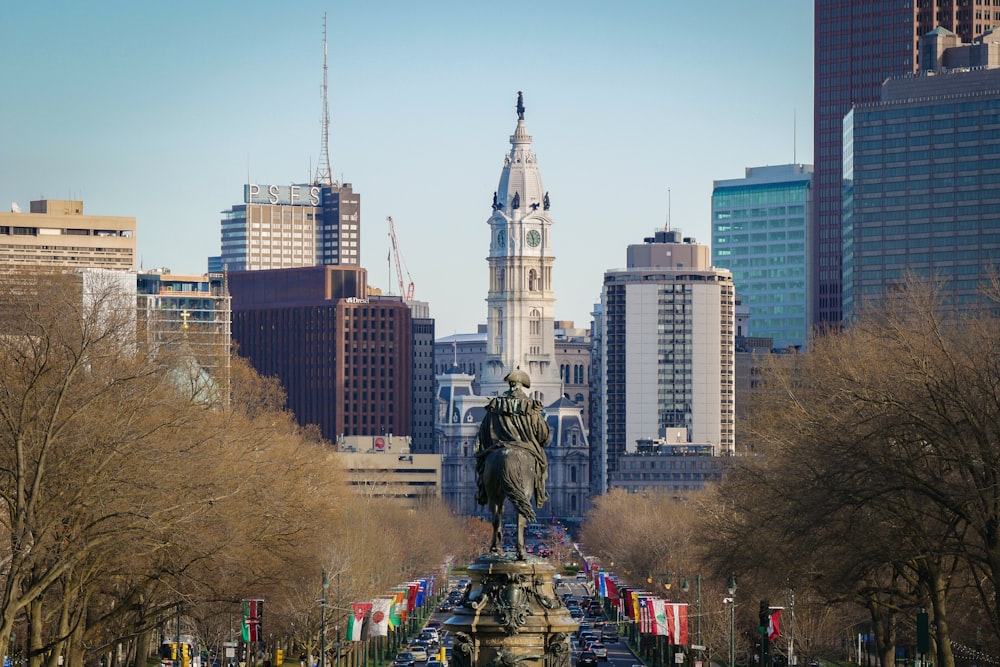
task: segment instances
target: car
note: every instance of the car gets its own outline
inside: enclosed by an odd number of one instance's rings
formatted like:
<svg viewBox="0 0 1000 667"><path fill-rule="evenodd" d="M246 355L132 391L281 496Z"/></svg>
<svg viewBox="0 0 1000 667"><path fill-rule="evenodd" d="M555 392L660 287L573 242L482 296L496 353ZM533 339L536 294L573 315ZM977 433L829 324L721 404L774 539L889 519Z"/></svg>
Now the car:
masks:
<svg viewBox="0 0 1000 667"><path fill-rule="evenodd" d="M607 643L618 643L619 639L618 631L615 625L608 623L601 628L600 635L601 641Z"/></svg>
<svg viewBox="0 0 1000 667"><path fill-rule="evenodd" d="M602 660L606 661L608 658L608 652L606 647L599 641L592 641L585 645L584 650L593 652L598 660Z"/></svg>
<svg viewBox="0 0 1000 667"><path fill-rule="evenodd" d="M598 640L598 636L592 632L584 632L579 634L578 640L578 644L580 648L584 648L587 643Z"/></svg>
<svg viewBox="0 0 1000 667"><path fill-rule="evenodd" d="M427 663L426 667L445 667L443 663L439 660L429 660Z"/></svg>
<svg viewBox="0 0 1000 667"><path fill-rule="evenodd" d="M428 652L426 646L415 643L412 643L409 648L409 652L413 655L414 660L417 662L426 662L428 659Z"/></svg>
<svg viewBox="0 0 1000 667"><path fill-rule="evenodd" d="M408 651L404 651L397 654L397 655L393 662L393 667L414 667L416 662L412 653Z"/></svg>
<svg viewBox="0 0 1000 667"><path fill-rule="evenodd" d="M427 624L425 629L432 630L440 631L442 627L442 622L433 621Z"/></svg>
<svg viewBox="0 0 1000 667"><path fill-rule="evenodd" d="M594 630L591 624L587 623L580 623L577 630L576 635L578 636L585 632L593 632Z"/></svg>
<svg viewBox="0 0 1000 667"><path fill-rule="evenodd" d="M579 620L584 618L585 616L584 612L578 607L569 607L570 616L575 620Z"/></svg>
<svg viewBox="0 0 1000 667"><path fill-rule="evenodd" d="M597 667L599 661L593 651L582 651L578 657L576 663L576 667Z"/></svg>

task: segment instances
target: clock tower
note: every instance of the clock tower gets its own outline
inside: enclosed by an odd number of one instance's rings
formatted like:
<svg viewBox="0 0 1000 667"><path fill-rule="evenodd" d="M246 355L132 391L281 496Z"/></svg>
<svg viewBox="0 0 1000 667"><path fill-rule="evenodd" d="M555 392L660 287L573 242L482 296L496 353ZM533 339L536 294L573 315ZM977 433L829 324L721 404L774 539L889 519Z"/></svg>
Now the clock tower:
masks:
<svg viewBox="0 0 1000 667"><path fill-rule="evenodd" d="M532 139L525 128L523 96L518 92L516 130L510 138L511 150L506 156L488 222L491 236L488 258L490 277L488 297L487 338L486 358L480 383L483 396L497 395L509 389L504 377L517 367L528 373L531 380L530 394L547 405L558 400L561 396L554 342L554 294L552 290L552 266L555 259L552 250L550 203L548 193L544 190L535 155L530 150Z"/></svg>

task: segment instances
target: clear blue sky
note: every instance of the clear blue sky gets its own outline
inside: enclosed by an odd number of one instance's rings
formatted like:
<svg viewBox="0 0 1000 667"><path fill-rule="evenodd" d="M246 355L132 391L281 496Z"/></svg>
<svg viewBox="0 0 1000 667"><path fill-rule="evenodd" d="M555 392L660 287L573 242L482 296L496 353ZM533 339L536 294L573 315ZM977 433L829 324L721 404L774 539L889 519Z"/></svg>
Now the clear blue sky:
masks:
<svg viewBox="0 0 1000 667"><path fill-rule="evenodd" d="M681 2L674 0L512 0L507 2L380 0L352 1L180 0L169 2L39 0L6 4L0 54L4 99L0 111L0 207L46 197L83 199L86 214L135 216L142 268L168 267L176 273L204 273L207 256L220 253L220 211L242 201L243 183L306 183L315 172L321 146L322 21L327 13L331 120L330 153L334 177L351 183L362 196L362 259L372 285L389 288L387 215L394 218L402 255L419 299L429 301L439 336L471 331L485 319L489 208L516 121L516 92L524 91L526 122L552 204L556 317L588 327L592 306L599 300L604 270L625 266L625 248L665 225L669 210L672 227L709 244L712 180L743 177L745 167L812 161L812 0Z"/></svg>

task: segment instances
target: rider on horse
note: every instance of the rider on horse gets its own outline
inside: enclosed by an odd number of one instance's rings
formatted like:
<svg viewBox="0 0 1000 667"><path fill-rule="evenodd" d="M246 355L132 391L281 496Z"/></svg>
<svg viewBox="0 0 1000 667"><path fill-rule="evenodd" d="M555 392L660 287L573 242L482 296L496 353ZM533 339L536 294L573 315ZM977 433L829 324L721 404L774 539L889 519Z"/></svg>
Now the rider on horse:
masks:
<svg viewBox="0 0 1000 667"><path fill-rule="evenodd" d="M540 401L530 398L520 387L530 388L530 380L527 374L519 369L515 369L504 378L509 384L509 390L500 396L491 399L486 407L486 415L481 424L475 446L477 485L476 501L482 505L487 504L487 491L484 486L483 473L488 454L495 450L505 448L516 448L529 452L535 460L533 486L536 506L541 507L548 499L545 485L547 477L547 463L543 447L548 444L550 433L548 425L542 414L542 405Z"/></svg>

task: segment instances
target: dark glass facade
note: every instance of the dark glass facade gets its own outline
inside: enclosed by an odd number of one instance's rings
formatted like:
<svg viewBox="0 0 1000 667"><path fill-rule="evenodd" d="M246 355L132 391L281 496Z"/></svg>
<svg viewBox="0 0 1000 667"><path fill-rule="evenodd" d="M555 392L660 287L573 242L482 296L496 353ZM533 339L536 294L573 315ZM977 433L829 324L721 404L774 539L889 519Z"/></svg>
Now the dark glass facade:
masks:
<svg viewBox="0 0 1000 667"><path fill-rule="evenodd" d="M813 321L838 324L842 318L841 233L843 119L853 105L877 102L881 85L889 77L916 72L918 38L939 25L956 33L966 42L980 35L999 20L1000 7L987 7L987 0L814 0L814 179L813 246L811 258Z"/></svg>
<svg viewBox="0 0 1000 667"><path fill-rule="evenodd" d="M844 127L843 271L844 317L849 318L869 300L881 298L889 288L903 281L906 273L943 280L943 296L960 310L987 304L978 290L1000 260L1000 70L942 74L919 81L921 88L911 99L858 107L845 118ZM955 95L956 86L967 92Z"/></svg>

